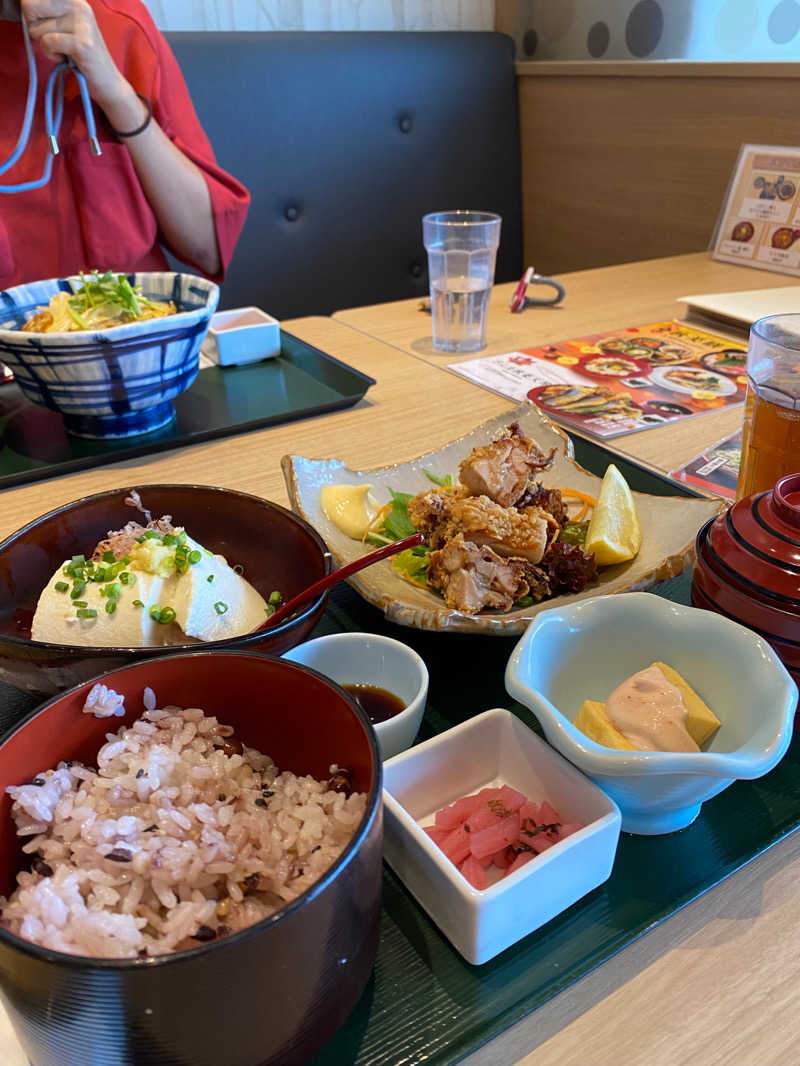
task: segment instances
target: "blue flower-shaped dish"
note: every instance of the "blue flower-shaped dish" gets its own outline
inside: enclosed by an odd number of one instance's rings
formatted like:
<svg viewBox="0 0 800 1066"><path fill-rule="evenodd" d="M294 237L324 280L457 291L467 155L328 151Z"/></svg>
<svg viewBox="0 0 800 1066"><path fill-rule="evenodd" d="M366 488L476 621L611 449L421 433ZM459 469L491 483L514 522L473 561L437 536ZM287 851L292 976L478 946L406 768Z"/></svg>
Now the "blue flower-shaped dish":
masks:
<svg viewBox="0 0 800 1066"><path fill-rule="evenodd" d="M23 324L58 291L71 291L69 279L53 279L22 285L0 292L0 359L10 366L23 393L32 401L62 413L66 430L74 435L95 438L120 438L151 432L168 424L174 416L174 398L190 386L198 373L198 352L219 299L219 286L201 277L189 273L150 272L127 275L131 285L140 285L146 297L174 302L178 310L174 315L116 326L105 330L52 333L21 332Z"/></svg>
<svg viewBox="0 0 800 1066"><path fill-rule="evenodd" d="M536 714L548 742L603 789L621 807L623 831L649 836L685 828L698 816L702 804L738 779L756 779L771 770L785 754L790 741L799 691L773 650L757 634L718 614L678 605L653 594L633 593L598 597L546 610L535 618L511 655L505 677L507 691ZM616 685L658 660L678 670L723 723L700 752L629 751L603 747L575 727L574 721L585 699L605 701Z"/></svg>

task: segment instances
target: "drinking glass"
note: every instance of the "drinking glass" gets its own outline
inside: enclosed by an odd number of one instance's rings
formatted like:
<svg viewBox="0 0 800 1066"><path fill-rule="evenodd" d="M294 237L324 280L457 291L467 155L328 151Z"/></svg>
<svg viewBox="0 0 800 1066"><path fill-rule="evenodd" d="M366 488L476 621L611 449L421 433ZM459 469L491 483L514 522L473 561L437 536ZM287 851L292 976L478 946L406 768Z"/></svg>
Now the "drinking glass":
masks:
<svg viewBox="0 0 800 1066"><path fill-rule="evenodd" d="M443 351L467 353L485 348L489 301L494 278L496 255L500 237L501 217L492 213L460 210L432 213L423 217L423 238L428 257L434 347Z"/></svg>
<svg viewBox="0 0 800 1066"><path fill-rule="evenodd" d="M742 451L737 494L739 498L770 489L785 475L800 471L800 314L772 315L759 320L751 328L747 360L747 390L743 428Z"/></svg>

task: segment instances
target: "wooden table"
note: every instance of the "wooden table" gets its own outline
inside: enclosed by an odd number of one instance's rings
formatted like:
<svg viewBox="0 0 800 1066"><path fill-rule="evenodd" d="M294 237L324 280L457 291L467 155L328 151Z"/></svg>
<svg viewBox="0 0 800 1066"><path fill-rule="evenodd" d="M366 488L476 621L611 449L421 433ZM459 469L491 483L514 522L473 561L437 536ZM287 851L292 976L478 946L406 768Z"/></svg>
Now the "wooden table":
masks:
<svg viewBox="0 0 800 1066"><path fill-rule="evenodd" d="M778 287L793 283L783 275L715 262L705 252L564 274L560 279L566 287L566 300L557 307L530 308L519 314L510 314L509 303L515 284L496 285L491 297L487 347L475 356L493 355L624 327L683 318L684 305L676 303L678 297L695 294ZM613 440L612 448L668 473L740 427L742 414L740 405ZM420 310L416 299L344 310L334 314L334 318L440 368L472 357L437 351L432 344L430 315Z"/></svg>
<svg viewBox="0 0 800 1066"><path fill-rule="evenodd" d="M508 402L465 381L445 379L453 402L441 405L441 371L398 356L394 350L329 318L317 317L285 322L285 329L377 379L360 403L343 411L164 452L0 492L0 539L41 513L82 496L120 486L160 482L190 482L223 486L260 495L285 505L288 501L280 467L281 456L293 452L312 457L338 456L358 468L382 465L421 454L462 434L511 406Z"/></svg>
<svg viewBox="0 0 800 1066"><path fill-rule="evenodd" d="M468 1066L635 1066L783 1066L794 1061L800 1026L791 1008L800 983L800 954L794 948L794 928L800 924L800 834L794 834L561 994L466 1060ZM441 370L442 356L412 348L425 331L403 305L388 305L397 323L387 340L398 346L405 331L412 359L361 331L379 318L376 308L344 313L334 320L313 317L284 324L290 331L378 379L358 406L333 414L173 451L0 492L0 538L47 510L85 494L122 486L176 480L229 486L287 502L278 460L287 451L317 457L336 455L358 468L409 459L472 429L479 422L511 408L509 402ZM551 315L554 325L526 340L527 344L630 322L654 320L674 313L671 298L689 292L768 286L777 276L706 263L696 257L573 275L567 280L571 307ZM5 1066L28 1066L5 1014L0 1007L0 1062ZM637 435L636 443L658 436L673 449L664 466L698 451L704 444L687 447L667 427ZM517 344L492 327L492 351L510 350ZM616 312L604 306L614 293ZM682 424L685 433L703 421ZM658 297L659 277L666 295Z"/></svg>

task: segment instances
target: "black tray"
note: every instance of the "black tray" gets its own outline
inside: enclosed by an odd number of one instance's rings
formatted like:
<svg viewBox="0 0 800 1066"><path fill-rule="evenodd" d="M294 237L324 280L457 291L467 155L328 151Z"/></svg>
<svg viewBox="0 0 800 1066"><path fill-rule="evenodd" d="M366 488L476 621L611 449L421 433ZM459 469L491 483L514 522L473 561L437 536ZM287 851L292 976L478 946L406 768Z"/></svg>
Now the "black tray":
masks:
<svg viewBox="0 0 800 1066"><path fill-rule="evenodd" d="M658 837L621 836L611 878L547 924L480 967L466 963L385 864L380 939L374 972L358 1005L334 1038L312 1058L308 1066L450 1066L480 1047L800 826L800 735L796 735L786 756L773 771L756 781L738 781L703 806L697 821L683 831ZM426 662L430 676L428 700L418 740L423 741L491 707L506 706L541 734L536 717L507 696L503 682L505 665L517 639L424 631L396 626L344 584L333 589L325 615L311 636L346 631L366 631L393 637L412 646ZM591 471L601 475L612 458L635 490L661 495L687 496L696 494L587 440L574 439L578 459ZM35 706L35 700L0 683L0 733ZM649 590L672 601L688 604L690 575L688 571Z"/></svg>
<svg viewBox="0 0 800 1066"><path fill-rule="evenodd" d="M375 380L288 333L281 331L281 352L277 357L243 367L213 367L200 371L193 385L175 400L176 418L164 429L118 441L88 440L66 434L61 414L27 401L16 384L0 386L0 489L135 457L348 407L358 402Z"/></svg>

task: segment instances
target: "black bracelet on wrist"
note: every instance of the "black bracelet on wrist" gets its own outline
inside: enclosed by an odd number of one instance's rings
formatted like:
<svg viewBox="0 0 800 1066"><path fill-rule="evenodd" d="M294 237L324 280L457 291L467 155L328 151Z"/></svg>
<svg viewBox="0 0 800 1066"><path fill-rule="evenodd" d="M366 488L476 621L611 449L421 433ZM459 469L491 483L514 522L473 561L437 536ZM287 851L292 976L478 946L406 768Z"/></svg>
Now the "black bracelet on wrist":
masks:
<svg viewBox="0 0 800 1066"><path fill-rule="evenodd" d="M118 138L129 138L137 136L145 130L149 125L153 116L152 107L149 99L141 93L136 93L137 97L144 103L147 113L143 123L134 130L126 132L120 131L111 126L112 131Z"/></svg>

